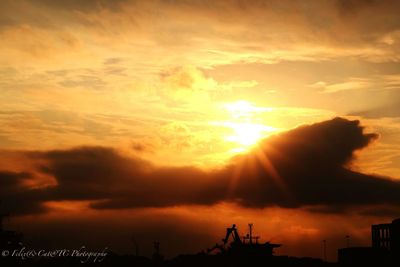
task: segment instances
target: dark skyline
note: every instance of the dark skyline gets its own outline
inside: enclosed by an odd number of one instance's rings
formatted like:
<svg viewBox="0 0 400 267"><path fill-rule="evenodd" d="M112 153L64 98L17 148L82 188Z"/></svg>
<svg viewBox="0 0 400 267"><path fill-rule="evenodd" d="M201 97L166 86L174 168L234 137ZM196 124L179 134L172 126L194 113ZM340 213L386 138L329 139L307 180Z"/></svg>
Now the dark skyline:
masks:
<svg viewBox="0 0 400 267"><path fill-rule="evenodd" d="M90 1L0 0L0 184L1 209L11 214L5 223L6 227L23 233L27 244L37 247L89 246L105 247L122 252L133 252L133 235L144 254L151 255L154 241L158 240L165 256L196 252L211 247L224 233L225 228L235 223L242 230L251 222L263 240L283 245L278 252L283 255L322 257L322 240L326 240L328 259L336 259L337 250L349 241L355 246L370 245L370 225L390 221L400 216L400 101L400 1L355 0L309 1L235 0L219 1L197 0L148 0Z"/></svg>

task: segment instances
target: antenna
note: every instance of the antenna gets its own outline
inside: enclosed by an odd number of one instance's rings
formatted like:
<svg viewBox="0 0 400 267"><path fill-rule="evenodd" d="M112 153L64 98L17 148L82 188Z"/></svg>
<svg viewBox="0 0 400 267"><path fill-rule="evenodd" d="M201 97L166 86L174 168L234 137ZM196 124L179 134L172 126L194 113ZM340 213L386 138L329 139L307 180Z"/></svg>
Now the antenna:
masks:
<svg viewBox="0 0 400 267"><path fill-rule="evenodd" d="M133 243L135 247L135 256L138 257L139 255L139 247L137 242L134 236L135 235L132 235L131 240Z"/></svg>
<svg viewBox="0 0 400 267"><path fill-rule="evenodd" d="M350 236L348 235L345 236L346 240L346 247L349 248L350 246Z"/></svg>
<svg viewBox="0 0 400 267"><path fill-rule="evenodd" d="M250 223L248 224L249 228L249 234L247 234L244 238L243 236L243 240L248 239L249 239L249 244L253 244L253 240L255 240L256 244L258 244L258 239L261 237L257 236L253 236L253 223Z"/></svg>

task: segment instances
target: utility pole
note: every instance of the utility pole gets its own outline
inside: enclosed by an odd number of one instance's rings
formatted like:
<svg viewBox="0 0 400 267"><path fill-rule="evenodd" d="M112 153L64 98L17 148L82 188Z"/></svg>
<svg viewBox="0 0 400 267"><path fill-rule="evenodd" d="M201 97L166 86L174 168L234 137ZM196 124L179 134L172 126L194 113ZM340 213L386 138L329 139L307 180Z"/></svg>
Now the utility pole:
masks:
<svg viewBox="0 0 400 267"><path fill-rule="evenodd" d="M251 245L252 243L252 231L253 223L250 223L248 224L249 228L249 241Z"/></svg>
<svg viewBox="0 0 400 267"><path fill-rule="evenodd" d="M160 252L160 242L158 241L156 241L152 244L154 244L154 249L153 260L157 261L158 262L163 261L163 257Z"/></svg>
<svg viewBox="0 0 400 267"><path fill-rule="evenodd" d="M322 239L323 247L323 253L324 261L327 262L327 256L326 247L326 243L327 243L325 239L323 241Z"/></svg>

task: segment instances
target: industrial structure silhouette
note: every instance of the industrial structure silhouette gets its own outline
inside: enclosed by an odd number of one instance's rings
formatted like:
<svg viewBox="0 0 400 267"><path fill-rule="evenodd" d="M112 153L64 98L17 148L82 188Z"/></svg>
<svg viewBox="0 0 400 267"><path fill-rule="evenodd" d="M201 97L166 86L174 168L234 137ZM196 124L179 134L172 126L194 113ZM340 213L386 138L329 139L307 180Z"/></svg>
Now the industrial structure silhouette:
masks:
<svg viewBox="0 0 400 267"><path fill-rule="evenodd" d="M338 250L338 262L343 266L360 266L364 265L369 266L400 266L400 218L392 221L392 223L379 224L371 226L371 233L372 247L351 247L343 248Z"/></svg>
<svg viewBox="0 0 400 267"><path fill-rule="evenodd" d="M220 242L209 248L196 254L186 255L180 255L172 259L166 260L161 253L160 242L154 241L154 252L152 258L141 256L136 251L136 255L118 255L111 252L102 262L86 262L85 266L117 266L159 267L163 266L170 267L191 266L195 267L206 266L248 266L253 264L271 266L305 266L309 267L330 266L370 266L389 267L400 266L400 219L395 219L392 223L372 225L371 230L372 247L350 247L347 241L347 247L338 250L338 263L328 262L322 259L302 258L274 255L274 249L281 247L282 245L269 242L260 243L260 237L253 234L253 224L248 224L248 233L241 235L235 224L227 228L225 237ZM23 260L20 258L6 257L6 254L1 254L0 261L8 266L32 266L36 267L57 266L82 266L80 259L60 257L52 258L31 258ZM0 252L18 250L22 245L22 234L15 231L5 230L3 226L3 220L8 214L4 213L0 215Z"/></svg>

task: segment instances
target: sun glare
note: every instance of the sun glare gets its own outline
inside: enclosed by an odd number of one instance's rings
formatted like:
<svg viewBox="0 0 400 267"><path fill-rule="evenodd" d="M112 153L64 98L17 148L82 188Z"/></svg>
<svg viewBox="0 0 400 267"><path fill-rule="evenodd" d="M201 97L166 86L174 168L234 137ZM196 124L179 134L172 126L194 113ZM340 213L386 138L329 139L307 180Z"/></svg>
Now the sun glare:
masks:
<svg viewBox="0 0 400 267"><path fill-rule="evenodd" d="M248 117L253 117L258 113L266 112L274 110L271 108L261 107L257 107L247 101L241 100L236 102L227 104L224 105L225 109L229 111L231 114L233 118L237 118L242 119Z"/></svg>
<svg viewBox="0 0 400 267"><path fill-rule="evenodd" d="M264 124L264 120L262 118L262 113L272 111L272 108L258 107L246 101L241 100L233 103L225 104L224 107L228 112L230 118L225 121L218 123L218 125L223 126L231 130L229 135L225 136L225 140L233 143L233 152L242 152L251 147L264 137L268 136L271 132L276 131L276 128Z"/></svg>
<svg viewBox="0 0 400 267"><path fill-rule="evenodd" d="M250 123L226 123L225 125L229 127L233 130L233 135L227 136L225 140L235 142L243 146L251 146L258 142L261 138L265 136L267 132L270 132L276 130L272 127L260 124Z"/></svg>

